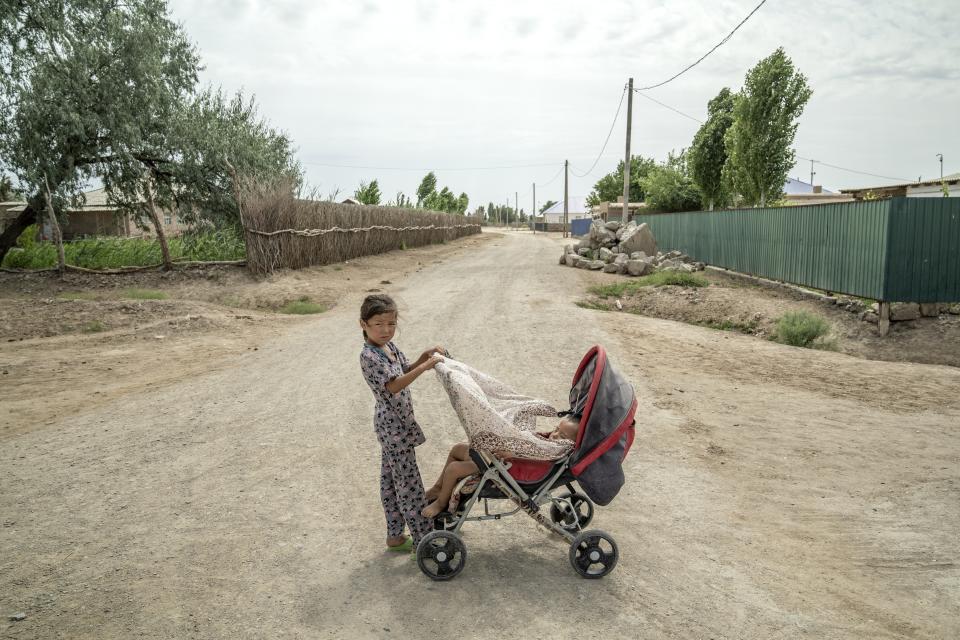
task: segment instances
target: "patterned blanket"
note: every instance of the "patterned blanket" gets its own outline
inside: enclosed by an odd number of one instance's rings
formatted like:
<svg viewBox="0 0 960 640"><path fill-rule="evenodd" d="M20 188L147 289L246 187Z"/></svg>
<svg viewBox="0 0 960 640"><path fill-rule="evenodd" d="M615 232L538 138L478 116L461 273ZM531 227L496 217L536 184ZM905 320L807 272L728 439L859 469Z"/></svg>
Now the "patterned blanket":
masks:
<svg viewBox="0 0 960 640"><path fill-rule="evenodd" d="M448 358L444 358L434 367L439 379L445 389L467 435L471 448L508 457L542 460L558 459L568 454L575 444L571 440L550 440L536 434L536 416L556 416L556 409L544 401L518 393L503 383L461 362Z"/></svg>

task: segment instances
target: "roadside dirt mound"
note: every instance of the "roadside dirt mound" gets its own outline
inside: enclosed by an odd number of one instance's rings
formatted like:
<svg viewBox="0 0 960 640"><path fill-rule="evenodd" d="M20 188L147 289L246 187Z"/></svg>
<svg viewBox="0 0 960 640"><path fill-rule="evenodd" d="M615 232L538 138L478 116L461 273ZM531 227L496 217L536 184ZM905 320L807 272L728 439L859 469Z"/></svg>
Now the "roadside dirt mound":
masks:
<svg viewBox="0 0 960 640"><path fill-rule="evenodd" d="M623 312L682 322L769 339L774 335L777 320L787 312L805 311L824 317L832 329L822 342L828 348L868 359L960 366L960 316L945 314L937 318L922 318L913 321L892 323L890 335L880 338L876 325L860 320L858 315L801 294L791 289L760 285L715 271L702 272L709 283L708 287L684 287L680 286L642 287L616 298L590 293L580 305L617 312L616 301L620 302ZM607 274L590 274L598 285L609 285L612 277Z"/></svg>

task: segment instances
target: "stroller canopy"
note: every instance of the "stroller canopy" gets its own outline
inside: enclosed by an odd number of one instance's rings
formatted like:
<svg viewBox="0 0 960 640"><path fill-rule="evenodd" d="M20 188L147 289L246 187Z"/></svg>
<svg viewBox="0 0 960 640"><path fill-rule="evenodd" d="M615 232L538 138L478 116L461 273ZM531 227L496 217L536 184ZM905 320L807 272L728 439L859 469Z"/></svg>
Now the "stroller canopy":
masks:
<svg viewBox="0 0 960 640"><path fill-rule="evenodd" d="M637 402L633 387L609 362L604 348L598 345L591 348L583 358L573 379L570 395L570 413L579 416L581 425L571 463L571 471L588 496L599 505L606 505L616 496L625 481L621 464L634 440L634 418Z"/></svg>

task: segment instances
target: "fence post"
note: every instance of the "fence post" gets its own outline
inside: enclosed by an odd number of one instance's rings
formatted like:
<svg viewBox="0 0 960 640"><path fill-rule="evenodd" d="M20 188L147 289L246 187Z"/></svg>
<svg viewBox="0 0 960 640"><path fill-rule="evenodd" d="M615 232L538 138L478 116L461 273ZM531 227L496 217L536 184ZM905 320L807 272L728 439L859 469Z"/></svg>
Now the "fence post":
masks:
<svg viewBox="0 0 960 640"><path fill-rule="evenodd" d="M880 336L885 336L889 333L890 319L890 303L885 301L878 301L878 316L879 314L878 327Z"/></svg>

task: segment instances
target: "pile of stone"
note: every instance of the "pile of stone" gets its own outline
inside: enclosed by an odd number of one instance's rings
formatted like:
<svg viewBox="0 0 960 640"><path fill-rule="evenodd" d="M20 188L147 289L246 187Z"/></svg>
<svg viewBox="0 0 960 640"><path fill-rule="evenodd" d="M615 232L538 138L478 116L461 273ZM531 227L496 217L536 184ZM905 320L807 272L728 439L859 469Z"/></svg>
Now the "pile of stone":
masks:
<svg viewBox="0 0 960 640"><path fill-rule="evenodd" d="M704 269L704 264L694 260L679 251L658 252L653 232L646 223L638 224L632 220L624 227L618 220L605 223L601 220L593 220L590 231L577 245L566 245L560 260L561 265L633 276L644 276L659 270L692 272Z"/></svg>

